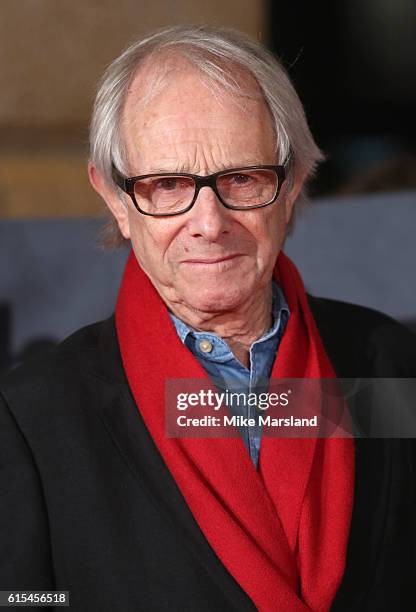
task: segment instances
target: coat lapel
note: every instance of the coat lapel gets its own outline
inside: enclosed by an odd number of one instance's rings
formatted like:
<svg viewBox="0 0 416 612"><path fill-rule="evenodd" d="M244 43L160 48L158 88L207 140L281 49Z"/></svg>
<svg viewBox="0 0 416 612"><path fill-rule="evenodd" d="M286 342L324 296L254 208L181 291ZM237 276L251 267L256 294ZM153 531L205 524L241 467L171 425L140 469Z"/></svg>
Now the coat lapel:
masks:
<svg viewBox="0 0 416 612"><path fill-rule="evenodd" d="M240 610L255 611L254 604L222 564L211 547L197 524L173 478L166 466L148 431L132 397L121 363L115 330L113 317L104 324L99 347L101 363L101 378L103 372L108 385L111 385L110 400L107 404L97 406L98 411L115 446L145 494L151 498L157 510L176 531L182 535L184 545L195 557L196 562L201 564L223 592L229 596L231 605Z"/></svg>

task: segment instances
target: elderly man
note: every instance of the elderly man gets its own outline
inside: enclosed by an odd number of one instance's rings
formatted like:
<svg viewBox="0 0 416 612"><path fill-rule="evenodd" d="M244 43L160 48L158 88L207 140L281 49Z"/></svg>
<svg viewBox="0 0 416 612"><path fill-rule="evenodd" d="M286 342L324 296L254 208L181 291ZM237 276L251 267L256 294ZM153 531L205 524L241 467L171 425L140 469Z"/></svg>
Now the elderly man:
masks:
<svg viewBox="0 0 416 612"><path fill-rule="evenodd" d="M68 590L73 610L122 611L144 610L237 611L412 610L407 599L413 592L415 527L414 448L412 441L305 438L264 438L254 407L244 414L254 418L233 438L169 438L165 431L165 384L172 379L222 380L249 392L281 378L415 377L415 350L411 334L387 317L360 307L307 296L297 270L281 250L306 181L322 157L307 127L301 104L281 65L262 47L235 32L219 29L178 27L159 32L130 46L106 71L96 99L91 130L90 181L112 211L111 242L131 241L132 251L123 277L114 318L78 331L39 362L13 371L2 384L1 447L3 521L0 581L2 590Z"/></svg>

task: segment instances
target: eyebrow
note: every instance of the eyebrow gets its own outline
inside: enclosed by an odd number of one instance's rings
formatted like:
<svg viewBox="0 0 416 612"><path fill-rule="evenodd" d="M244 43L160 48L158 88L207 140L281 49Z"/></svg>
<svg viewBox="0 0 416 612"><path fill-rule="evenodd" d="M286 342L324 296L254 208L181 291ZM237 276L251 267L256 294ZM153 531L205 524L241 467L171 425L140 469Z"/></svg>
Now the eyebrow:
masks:
<svg viewBox="0 0 416 612"><path fill-rule="evenodd" d="M190 173L188 168L186 164L177 164L173 167L165 167L161 166L155 167L150 167L150 168L147 172L148 174L159 173Z"/></svg>
<svg viewBox="0 0 416 612"><path fill-rule="evenodd" d="M147 174L169 173L175 174L179 173L192 174L196 174L198 173L191 172L188 165L185 162L180 164L176 164L173 168L164 166L151 167L146 173ZM246 160L240 163L222 165L213 173L223 171L235 168L252 166L259 165L259 161L252 161Z"/></svg>

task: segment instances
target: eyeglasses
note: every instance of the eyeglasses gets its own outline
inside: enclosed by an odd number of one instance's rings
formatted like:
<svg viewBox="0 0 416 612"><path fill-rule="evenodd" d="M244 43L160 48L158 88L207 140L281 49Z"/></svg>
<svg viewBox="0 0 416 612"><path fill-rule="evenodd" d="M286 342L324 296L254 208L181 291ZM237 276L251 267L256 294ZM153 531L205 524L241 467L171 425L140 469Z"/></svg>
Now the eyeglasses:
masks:
<svg viewBox="0 0 416 612"><path fill-rule="evenodd" d="M263 165L233 168L205 176L183 173L171 173L149 174L127 178L123 177L113 165L112 174L114 182L125 192L130 196L136 209L142 214L157 217L172 216L182 214L190 210L194 204L202 187L211 187L219 200L226 208L234 210L244 210L260 208L272 204L277 198L286 175L284 165Z"/></svg>

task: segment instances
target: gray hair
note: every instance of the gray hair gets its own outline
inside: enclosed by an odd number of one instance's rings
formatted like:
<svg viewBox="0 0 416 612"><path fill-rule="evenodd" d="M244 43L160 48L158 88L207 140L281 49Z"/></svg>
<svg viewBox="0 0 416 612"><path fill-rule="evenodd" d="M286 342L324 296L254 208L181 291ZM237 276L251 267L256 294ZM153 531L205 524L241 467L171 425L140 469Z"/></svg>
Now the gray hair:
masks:
<svg viewBox="0 0 416 612"><path fill-rule="evenodd" d="M278 156L278 163L282 164L289 159L288 180L291 185L297 176L311 178L318 164L324 157L315 142L309 128L301 102L282 65L263 45L232 29L206 26L176 26L154 32L131 45L109 66L102 77L95 101L90 128L90 160L110 187L117 189L112 180L112 162L123 173L127 174L128 163L121 133L123 111L128 89L139 68L150 60L156 60L161 54L180 55L196 67L215 89L230 92L236 100L239 96L256 97L256 92L248 92L236 75L236 67L241 73L251 75L258 84L261 94L269 108L272 122L276 136L276 149ZM125 242L113 218L107 225L103 241L108 246L116 247ZM304 188L296 203L296 208L306 199L306 193ZM163 80L160 76L154 78L154 87L159 90ZM144 95L145 102L150 99L151 94L148 90Z"/></svg>

